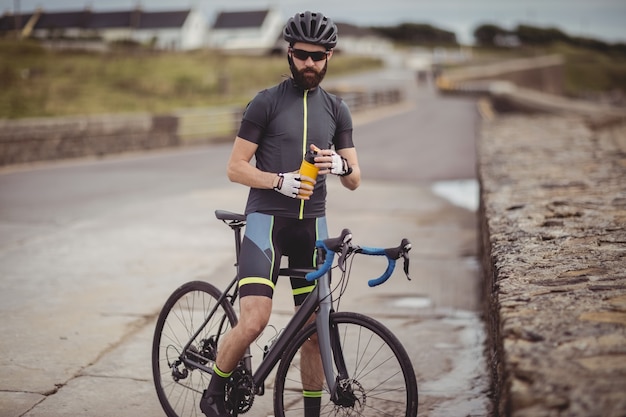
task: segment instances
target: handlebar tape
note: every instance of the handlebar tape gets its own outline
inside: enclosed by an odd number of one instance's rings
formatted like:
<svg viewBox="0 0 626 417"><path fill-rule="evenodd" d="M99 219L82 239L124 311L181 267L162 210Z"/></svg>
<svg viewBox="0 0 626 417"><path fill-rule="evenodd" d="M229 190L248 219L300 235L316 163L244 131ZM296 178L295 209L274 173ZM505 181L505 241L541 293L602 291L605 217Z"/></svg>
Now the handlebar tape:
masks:
<svg viewBox="0 0 626 417"><path fill-rule="evenodd" d="M379 248L362 247L359 252L367 255L380 256L386 256L388 263L387 267L384 273L379 277L368 281L368 287L374 287L383 284L392 274L395 268L396 260L390 257L387 249Z"/></svg>
<svg viewBox="0 0 626 417"><path fill-rule="evenodd" d="M377 286L385 282L392 274L395 268L396 260L388 256L386 249L378 248L363 247L358 250L363 254L377 256L386 256L388 263L386 270L379 278L368 280L368 285L371 287ZM335 252L331 250L329 250L324 241L317 241L316 246L325 250L326 254L326 259L321 268L316 271L306 274L305 278L309 281L313 281L319 278L331 269L334 260Z"/></svg>
<svg viewBox="0 0 626 417"><path fill-rule="evenodd" d="M318 279L323 275L330 270L331 267L334 260L335 252L329 250L323 241L319 240L316 242L316 246L325 250L326 258L324 263L321 268L316 271L305 274L305 278L309 281L314 281Z"/></svg>
<svg viewBox="0 0 626 417"><path fill-rule="evenodd" d="M368 286L370 287L374 287L379 285L382 284L387 281L392 274L395 268L396 260L388 258L388 265L386 271L379 277L375 279L372 279L368 281Z"/></svg>

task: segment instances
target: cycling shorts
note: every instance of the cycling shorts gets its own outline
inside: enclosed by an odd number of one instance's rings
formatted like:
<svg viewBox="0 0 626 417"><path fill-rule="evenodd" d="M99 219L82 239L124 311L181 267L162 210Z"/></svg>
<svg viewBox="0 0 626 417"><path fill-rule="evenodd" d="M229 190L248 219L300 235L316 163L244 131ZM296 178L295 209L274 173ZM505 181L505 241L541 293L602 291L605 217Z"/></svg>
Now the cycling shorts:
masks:
<svg viewBox="0 0 626 417"><path fill-rule="evenodd" d="M259 213L251 213L247 215L245 234L241 245L239 272L239 293L241 298L252 295L272 298L283 256L288 256L288 268L311 268L316 266L316 254L315 243L317 239L326 239L328 235L326 217L300 219L280 217ZM290 277L294 300L296 306L302 305L307 295L315 288L316 283L297 277Z"/></svg>

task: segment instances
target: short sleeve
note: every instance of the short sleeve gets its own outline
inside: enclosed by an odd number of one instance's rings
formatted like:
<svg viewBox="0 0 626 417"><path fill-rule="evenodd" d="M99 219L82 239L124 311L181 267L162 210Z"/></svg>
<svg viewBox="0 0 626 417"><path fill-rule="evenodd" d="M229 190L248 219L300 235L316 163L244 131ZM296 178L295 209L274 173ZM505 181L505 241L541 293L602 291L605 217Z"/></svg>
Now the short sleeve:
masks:
<svg viewBox="0 0 626 417"><path fill-rule="evenodd" d="M252 101L250 101L244 111L241 124L237 136L254 143L258 144L265 133L269 118L268 114L270 107L267 102L266 89L255 96Z"/></svg>
<svg viewBox="0 0 626 417"><path fill-rule="evenodd" d="M336 150L341 149L354 147L352 135L353 131L353 127L351 114L347 105L343 100L341 100L339 106L337 114L335 137L333 139L333 143Z"/></svg>

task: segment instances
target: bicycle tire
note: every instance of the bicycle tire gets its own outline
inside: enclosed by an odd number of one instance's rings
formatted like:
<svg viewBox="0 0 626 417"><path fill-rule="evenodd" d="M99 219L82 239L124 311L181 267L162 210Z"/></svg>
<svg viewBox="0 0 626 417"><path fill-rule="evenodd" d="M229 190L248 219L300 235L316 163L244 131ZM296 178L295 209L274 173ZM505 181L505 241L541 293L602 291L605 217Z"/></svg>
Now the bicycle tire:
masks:
<svg viewBox="0 0 626 417"><path fill-rule="evenodd" d="M350 382L357 401L352 405L338 405L331 401L329 390L325 381L318 382L322 387L321 416L406 417L413 417L417 416L418 400L417 382L411 361L404 348L392 332L376 320L358 313L337 312L330 315L331 332L337 336L331 337L333 345L339 343L343 351ZM285 351L277 371L274 393L274 412L277 417L303 416L304 410L302 375L303 371L300 365L300 349L316 332L315 322L303 329Z"/></svg>
<svg viewBox="0 0 626 417"><path fill-rule="evenodd" d="M176 367L177 371L182 374L186 373L186 377L175 380L172 366L181 356L181 352L217 303L222 293L212 284L201 281L192 281L181 286L170 295L158 317L153 338L152 353L152 372L157 395L163 409L168 417L185 417L202 415L199 406L200 399L210 380L210 375L200 369L186 366L180 362ZM237 315L228 300L223 301L191 346L195 349L191 354L196 358L214 360L214 349L210 338L218 333L222 334L233 327L237 322Z"/></svg>

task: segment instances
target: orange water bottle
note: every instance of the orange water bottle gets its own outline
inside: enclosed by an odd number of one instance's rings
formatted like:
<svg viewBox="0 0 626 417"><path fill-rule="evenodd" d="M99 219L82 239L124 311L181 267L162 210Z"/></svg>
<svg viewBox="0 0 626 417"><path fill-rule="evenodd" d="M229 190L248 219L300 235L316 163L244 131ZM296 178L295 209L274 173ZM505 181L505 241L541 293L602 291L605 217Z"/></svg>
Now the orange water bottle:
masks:
<svg viewBox="0 0 626 417"><path fill-rule="evenodd" d="M299 172L301 176L306 176L315 180L316 180L319 170L315 163L314 159L320 149L314 146L313 144L314 148L307 150L303 159ZM301 181L303 182L313 186L313 183L306 181Z"/></svg>

